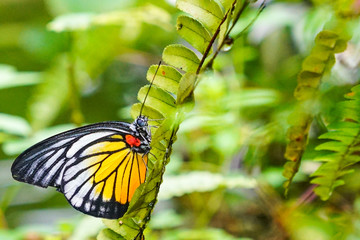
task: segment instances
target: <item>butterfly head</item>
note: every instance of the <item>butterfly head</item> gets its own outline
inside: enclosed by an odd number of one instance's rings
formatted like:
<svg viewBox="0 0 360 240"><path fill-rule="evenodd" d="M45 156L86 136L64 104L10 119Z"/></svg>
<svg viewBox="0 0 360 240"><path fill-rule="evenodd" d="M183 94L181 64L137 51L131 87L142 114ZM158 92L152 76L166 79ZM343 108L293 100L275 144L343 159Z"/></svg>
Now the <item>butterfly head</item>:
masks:
<svg viewBox="0 0 360 240"><path fill-rule="evenodd" d="M140 114L139 118L138 116L134 123L137 127L144 129L148 129L148 118L145 116L141 116Z"/></svg>
<svg viewBox="0 0 360 240"><path fill-rule="evenodd" d="M134 136L138 138L140 140L140 144L139 145L134 147L134 150L140 153L147 153L150 151L151 133L148 123L148 118L145 116L141 115L136 118L134 122L132 123L130 128L134 131Z"/></svg>

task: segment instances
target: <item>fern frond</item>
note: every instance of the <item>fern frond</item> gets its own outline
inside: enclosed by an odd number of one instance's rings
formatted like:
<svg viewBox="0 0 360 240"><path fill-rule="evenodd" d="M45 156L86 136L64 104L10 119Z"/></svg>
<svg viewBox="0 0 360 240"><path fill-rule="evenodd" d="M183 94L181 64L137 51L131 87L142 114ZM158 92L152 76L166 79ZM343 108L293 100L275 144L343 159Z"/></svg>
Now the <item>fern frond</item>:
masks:
<svg viewBox="0 0 360 240"><path fill-rule="evenodd" d="M205 60L212 52L211 50L217 42L216 48L222 48L218 42L221 28L225 28L225 34L229 33L228 24L223 25L228 20L235 24L239 16L235 20L232 11L236 3L243 1L237 0L232 0L230 6L229 1L224 1L229 6L225 8L215 0L177 0L177 7L192 16L179 16L177 23L178 33L196 49L201 53L199 54L181 44L173 44L166 47L163 52L162 57L167 65L160 66L146 100L144 104L144 113L150 119L158 119L159 126L153 132L151 145L152 149L148 164L149 171L145 182L136 191L127 211L120 221L104 220L105 225L111 229L103 231L99 236L99 240L106 233L115 233L126 239L141 239L142 233L150 219L151 213L156 202L166 165L169 161L173 143L176 139L176 134L181 123L185 119L185 114L191 110L194 104L194 92L199 76L205 68L204 66ZM144 98L149 88L149 84L140 89L138 96L139 102L144 102ZM141 104L137 103L132 106L131 113L134 118L138 115ZM156 66L150 66L146 78L151 81L155 73Z"/></svg>
<svg viewBox="0 0 360 240"><path fill-rule="evenodd" d="M317 146L315 150L323 150L327 151L314 160L324 162L312 175L315 178L310 182L318 185L313 191L323 200L327 200L332 194L335 188L344 184L344 183L341 177L353 171L350 167L356 163L360 162L360 114L359 110L360 102L360 85L355 86L357 87L352 88L352 92L346 96L349 100L342 102L338 105L339 111L341 111L341 121L329 125L329 131L318 138L323 139L328 139L328 141Z"/></svg>
<svg viewBox="0 0 360 240"><path fill-rule="evenodd" d="M309 56L304 59L301 70L297 78L298 84L295 90L294 95L298 102L296 109L289 117L289 122L291 125L287 133L288 139L289 141L286 148L285 157L288 161L284 166L283 176L287 179L284 184L285 192L286 196L291 182L298 171L303 153L307 144L308 134L314 115L317 111L316 106L318 89L322 79L331 69L335 62L335 54L344 51L346 48L346 40L345 40L342 32L338 30L322 30L316 37L314 46Z"/></svg>

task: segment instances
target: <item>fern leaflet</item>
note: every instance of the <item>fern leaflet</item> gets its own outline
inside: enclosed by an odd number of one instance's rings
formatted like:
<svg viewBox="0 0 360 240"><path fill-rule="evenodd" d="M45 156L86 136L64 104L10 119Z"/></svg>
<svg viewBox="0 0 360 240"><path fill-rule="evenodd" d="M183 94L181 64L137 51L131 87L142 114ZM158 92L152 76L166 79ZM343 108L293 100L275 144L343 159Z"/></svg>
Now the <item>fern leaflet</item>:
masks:
<svg viewBox="0 0 360 240"><path fill-rule="evenodd" d="M360 114L359 110L360 102L360 85L358 85L353 88L351 93L346 95L349 100L340 103L338 107L340 112L341 120L329 125L329 131L318 138L323 139L328 139L330 140L316 147L316 150L326 150L327 152L316 158L315 161L321 161L324 163L311 175L315 177L311 182L318 185L314 191L323 200L327 200L331 195L335 188L344 184L344 182L341 177L353 171L350 167L351 166L360 161Z"/></svg>

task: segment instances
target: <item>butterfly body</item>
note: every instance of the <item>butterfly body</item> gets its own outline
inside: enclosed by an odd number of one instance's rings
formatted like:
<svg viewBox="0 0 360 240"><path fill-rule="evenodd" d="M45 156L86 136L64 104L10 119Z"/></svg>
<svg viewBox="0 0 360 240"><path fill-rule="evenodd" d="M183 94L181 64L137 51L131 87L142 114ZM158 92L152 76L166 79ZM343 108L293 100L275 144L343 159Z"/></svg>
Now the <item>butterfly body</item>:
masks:
<svg viewBox="0 0 360 240"><path fill-rule="evenodd" d="M145 181L148 155L150 151L151 135L147 118L140 115L133 123L119 122L105 122L93 124L61 133L44 140L24 151L14 162L11 169L14 179L42 187L54 187L64 194L69 203L76 209L84 213L97 217L113 219L123 216L134 193L138 186Z"/></svg>

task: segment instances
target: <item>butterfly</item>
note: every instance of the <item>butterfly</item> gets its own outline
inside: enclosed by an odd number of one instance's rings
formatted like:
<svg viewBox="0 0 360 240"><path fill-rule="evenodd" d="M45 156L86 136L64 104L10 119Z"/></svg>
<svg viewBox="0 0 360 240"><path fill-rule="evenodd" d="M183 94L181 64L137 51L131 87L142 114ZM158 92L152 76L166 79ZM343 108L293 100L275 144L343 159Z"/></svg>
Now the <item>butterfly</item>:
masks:
<svg viewBox="0 0 360 240"><path fill-rule="evenodd" d="M15 180L43 187L55 187L59 192L63 193L68 202L76 209L84 213L92 216L110 219L116 219L122 217L126 212L136 189L145 181L147 169L148 156L150 152L151 134L148 118L142 114L144 103L141 107L139 116L132 123L113 121L97 123L70 130L45 139L26 150L16 158L11 168L12 175ZM161 63L160 62L152 80L144 101L147 97Z"/></svg>
<svg viewBox="0 0 360 240"><path fill-rule="evenodd" d="M139 115L133 123L119 122L103 122L89 125L64 132L46 139L29 148L16 158L11 168L13 179L46 188L50 186L63 193L68 202L76 209L86 214L103 218L114 219L122 217L126 211L135 191L139 185L145 181L147 166L148 155L150 151L151 135L147 117Z"/></svg>

